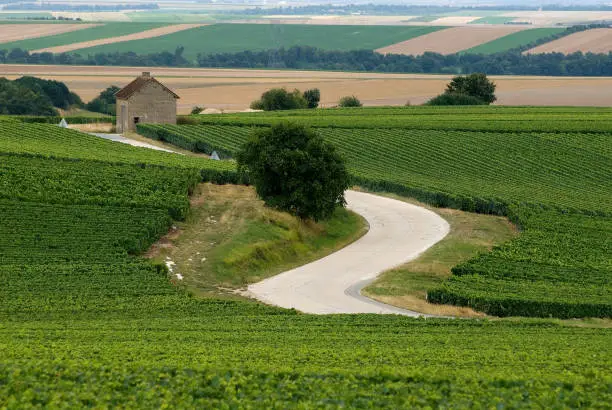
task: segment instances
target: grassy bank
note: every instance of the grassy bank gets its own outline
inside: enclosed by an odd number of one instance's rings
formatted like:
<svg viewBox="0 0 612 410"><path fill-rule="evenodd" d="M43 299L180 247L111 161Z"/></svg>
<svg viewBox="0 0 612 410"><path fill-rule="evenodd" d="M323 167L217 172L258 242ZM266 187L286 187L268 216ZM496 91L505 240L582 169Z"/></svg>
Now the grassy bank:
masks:
<svg viewBox="0 0 612 410"><path fill-rule="evenodd" d="M281 272L323 257L343 247L357 239L367 231L366 222L359 216L344 209L339 209L330 220L318 223L303 221L288 214L267 208L256 196L254 189L250 187L227 185L201 184L196 190L191 200L191 213L185 222L176 224L172 232L152 247L147 255L159 261L171 262L173 275L179 274L187 288L202 296L210 296L227 293Z"/></svg>

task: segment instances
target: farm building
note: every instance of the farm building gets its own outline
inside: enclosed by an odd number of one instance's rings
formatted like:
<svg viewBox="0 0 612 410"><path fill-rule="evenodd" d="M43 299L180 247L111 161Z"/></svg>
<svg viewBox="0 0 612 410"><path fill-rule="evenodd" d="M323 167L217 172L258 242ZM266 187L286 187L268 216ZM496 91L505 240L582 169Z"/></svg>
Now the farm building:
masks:
<svg viewBox="0 0 612 410"><path fill-rule="evenodd" d="M138 123L176 124L177 103L178 95L151 76L149 72L144 72L137 78L115 94L116 100L117 132L122 133L126 131L135 130Z"/></svg>

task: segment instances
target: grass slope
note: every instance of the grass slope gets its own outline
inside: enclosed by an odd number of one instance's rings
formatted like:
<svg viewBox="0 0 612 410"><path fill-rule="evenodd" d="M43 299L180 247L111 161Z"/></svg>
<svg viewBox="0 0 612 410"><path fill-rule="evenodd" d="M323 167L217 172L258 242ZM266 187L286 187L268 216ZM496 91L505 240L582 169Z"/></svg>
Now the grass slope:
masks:
<svg viewBox="0 0 612 410"><path fill-rule="evenodd" d="M148 255L161 262L171 260L175 265L174 270L182 275L187 288L199 295L216 295L225 289L241 288L278 273L320 258L351 243L367 231L363 218L344 209L338 209L330 220L318 222L302 221L290 215L267 208L256 196L253 188L233 185L200 184L194 192L191 201L191 211L187 220L176 224L176 229L151 249Z"/></svg>
<svg viewBox="0 0 612 410"><path fill-rule="evenodd" d="M360 26L331 26L297 25L218 24L184 31L150 39L133 41L78 50L81 53L102 53L131 51L142 54L164 51L174 52L177 46L184 46L186 59L195 60L199 53L217 53L264 50L297 45L305 45L330 50L350 50L363 49L372 50L426 34L438 30L438 27Z"/></svg>
<svg viewBox="0 0 612 410"><path fill-rule="evenodd" d="M516 19L515 17L493 16L486 16L488 17L483 17L473 21L468 24L486 24L499 25L507 23L512 21Z"/></svg>
<svg viewBox="0 0 612 410"><path fill-rule="evenodd" d="M0 44L0 49L7 49L20 48L26 50L34 50L51 47L66 45L85 41L89 41L119 36L126 35L165 26L165 24L157 23L106 23L104 25L87 29L50 36L24 40Z"/></svg>
<svg viewBox="0 0 612 410"><path fill-rule="evenodd" d="M542 38L545 38L565 31L565 28L536 28L513 33L492 41L467 50L462 51L463 54L492 54L505 51L530 44Z"/></svg>
<svg viewBox="0 0 612 410"><path fill-rule="evenodd" d="M0 154L24 161L44 162L51 172L46 178L35 177L40 189L32 189L26 198L0 200L0 346L0 407L13 408L319 408L608 408L612 361L611 329L575 327L539 320L487 321L414 319L394 316L362 315L304 315L251 302L214 299L200 300L171 285L164 269L136 256L172 225L167 209L150 207L144 199L164 193L155 186L171 173L194 172L180 165L182 157L156 152L155 165L165 164L153 175L148 172L146 151L121 144L84 141L93 154L65 142L78 139L73 132L20 124L22 134L6 128L0 129ZM83 203L50 203L43 193L54 195L54 185L63 183L67 172L75 182L71 190ZM37 154L4 150L31 133L40 135ZM123 175L124 184L115 179L113 165L120 157L131 170ZM7 175L22 176L21 185L29 183L27 169L0 172L0 182ZM186 200L190 178L176 181ZM114 190L100 197L92 191L107 185ZM97 184L82 178L87 174L97 175ZM51 158L58 155L73 158L70 162ZM108 160L103 154L104 148L114 150ZM110 204L117 197L121 203Z"/></svg>

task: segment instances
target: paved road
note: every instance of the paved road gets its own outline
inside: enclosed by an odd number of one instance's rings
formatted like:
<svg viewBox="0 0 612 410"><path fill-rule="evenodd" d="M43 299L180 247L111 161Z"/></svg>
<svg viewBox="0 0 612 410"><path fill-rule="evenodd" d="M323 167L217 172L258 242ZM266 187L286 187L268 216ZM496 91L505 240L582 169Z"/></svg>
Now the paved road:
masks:
<svg viewBox="0 0 612 410"><path fill-rule="evenodd" d="M117 142L128 144L133 146L147 148L160 151L175 153L174 151L156 146L148 143L135 140L127 138L119 134L92 133L90 134L92 135L112 141Z"/></svg>
<svg viewBox="0 0 612 410"><path fill-rule="evenodd" d="M449 231L449 224L435 213L423 208L397 200L348 190L346 196L348 207L365 218L370 226L369 232L357 241L339 251L324 258L249 286L248 290L251 295L263 302L287 308L293 308L306 313L322 314L341 313L367 313L400 314L412 316L426 316L419 313L397 308L374 301L361 295L360 290L375 279L378 274L414 259L420 254L446 236Z"/></svg>

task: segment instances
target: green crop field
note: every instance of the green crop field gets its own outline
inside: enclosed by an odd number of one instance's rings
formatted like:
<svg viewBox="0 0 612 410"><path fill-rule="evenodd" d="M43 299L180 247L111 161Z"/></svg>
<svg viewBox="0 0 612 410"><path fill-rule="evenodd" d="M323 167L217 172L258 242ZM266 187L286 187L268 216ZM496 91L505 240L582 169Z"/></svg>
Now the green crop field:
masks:
<svg viewBox="0 0 612 410"><path fill-rule="evenodd" d="M326 120L345 117L347 124L366 120L373 127L395 117L395 128L334 128L331 122L312 122L319 125L318 132L335 145L346 159L355 183L372 189L397 193L413 197L433 205L508 216L525 230L523 235L492 253L456 269L456 275L443 289L431 289L429 301L466 305L497 316L612 317L612 287L609 279L612 275L609 252L612 247L612 208L609 201L612 190L612 153L609 134L602 124L600 133L597 126L572 132L566 130L571 118L610 118L607 109L518 109L482 108L431 110L410 107L366 110L326 110L311 117ZM234 117L240 125L240 115L220 118L222 124L165 126L143 125L138 128L143 135L173 143L189 150L207 152L216 150L224 156L232 156L247 139L253 127L229 124ZM449 129L458 120L436 121L440 117L465 112L461 120L474 114L480 117L472 123L495 124L499 131L484 130L461 131ZM260 125L278 120L277 113L244 116ZM430 129L410 128L416 117L424 118ZM284 118L305 118L307 112L294 112ZM566 119L548 127L548 132L538 131L553 123L552 118ZM517 125L533 131L515 132ZM210 116L200 116L205 122L215 122Z"/></svg>
<svg viewBox="0 0 612 410"><path fill-rule="evenodd" d="M492 54L505 51L527 45L535 42L539 40L565 31L565 28L534 28L510 34L495 40L480 45L467 50L462 51L462 54L470 53L471 54Z"/></svg>
<svg viewBox="0 0 612 410"><path fill-rule="evenodd" d="M135 148L51 125L18 123L15 119L0 123L0 391L0 408L416 408L607 408L612 400L612 330L587 320L577 326L548 319L477 320L418 319L373 315L310 315L234 299L199 299L170 279L166 268L139 257L185 212L188 195L198 179L234 183L240 180L232 163ZM600 191L609 186L610 158L606 152L608 133L576 134L495 133L396 129L324 129L325 136L340 146L354 172L357 157L363 164L363 172L387 179L376 181L381 189L414 182L446 184L447 200L466 198L468 193L503 191L493 186L515 169L517 173L502 199L543 199L536 186L550 194L557 185L559 206L590 203L591 214L610 210ZM540 282L557 276L562 265L568 276L559 282L590 290L587 280L605 289L610 270L600 250L609 250L609 223L602 217L522 207L517 215L526 231L512 243L457 268L458 279L477 276L499 282L508 271L525 282L541 271ZM244 126L197 125L188 127L213 131L197 139L233 151ZM518 266L520 260L546 267L538 271ZM448 294L462 292L461 282L448 284ZM505 269L498 274L487 269L497 259ZM471 182L480 174L483 187ZM579 264L590 268L582 277ZM535 176L532 184L526 177L530 171ZM573 193L579 181L586 186ZM472 285L467 289L484 293Z"/></svg>
<svg viewBox="0 0 612 410"><path fill-rule="evenodd" d="M426 34L441 29L437 27L366 26L331 26L297 25L225 24L216 24L175 33L151 39L133 41L78 50L79 53L104 53L132 51L141 54L165 51L174 52L177 46L185 47L185 58L194 61L199 53L224 53L246 51L255 51L302 45L311 46L328 50L372 50Z"/></svg>
<svg viewBox="0 0 612 410"><path fill-rule="evenodd" d="M97 40L136 33L143 31L165 26L167 24L157 23L107 23L103 25L86 29L50 36L35 38L0 44L0 49L7 49L20 48L26 50L34 50L71 44L80 42Z"/></svg>
<svg viewBox="0 0 612 410"><path fill-rule="evenodd" d="M510 22L511 22L516 19L515 17L493 16L486 16L488 17L483 17L473 21L468 24L486 24L497 25L504 24Z"/></svg>

